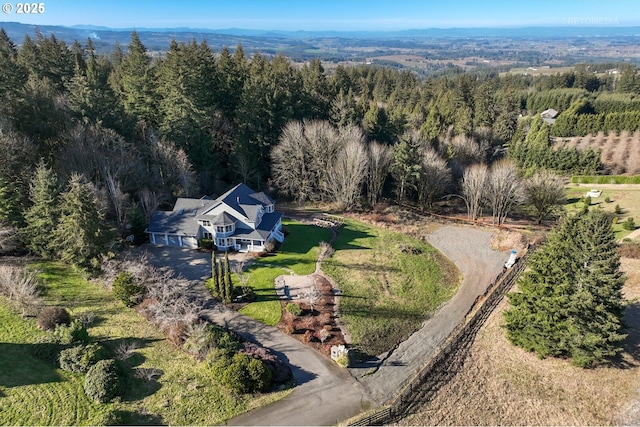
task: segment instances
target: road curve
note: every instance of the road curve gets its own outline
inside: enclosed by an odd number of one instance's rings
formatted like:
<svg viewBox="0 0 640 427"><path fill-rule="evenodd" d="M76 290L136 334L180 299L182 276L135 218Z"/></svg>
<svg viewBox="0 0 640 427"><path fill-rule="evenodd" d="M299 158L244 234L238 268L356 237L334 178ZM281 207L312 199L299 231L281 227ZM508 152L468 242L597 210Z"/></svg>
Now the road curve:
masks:
<svg viewBox="0 0 640 427"><path fill-rule="evenodd" d="M499 273L507 257L505 253L491 250L489 246L493 233L485 230L466 226L443 226L428 236L428 241L452 261L462 271L463 279L457 294L432 317L423 323L423 327L395 349L390 355L384 355L385 359L374 374L369 374L369 369L353 369L349 371L340 368L324 356L274 328L255 321L216 303L210 297L202 282L210 276L210 259L207 254L173 248L149 248L150 258L155 265L172 267L175 271L191 281L190 291L207 300L207 308L203 313L215 323L226 326L248 339L271 349L291 366L297 386L288 397L229 420L228 425L333 425L392 399L411 378L464 317L478 295L482 294Z"/></svg>

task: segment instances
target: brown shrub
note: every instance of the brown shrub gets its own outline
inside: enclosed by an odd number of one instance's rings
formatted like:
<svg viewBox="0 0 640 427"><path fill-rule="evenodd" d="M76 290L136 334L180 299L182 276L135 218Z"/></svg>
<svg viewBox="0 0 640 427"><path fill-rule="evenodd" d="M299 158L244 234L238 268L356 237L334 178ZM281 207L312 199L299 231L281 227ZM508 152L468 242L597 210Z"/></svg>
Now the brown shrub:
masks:
<svg viewBox="0 0 640 427"><path fill-rule="evenodd" d="M175 345L176 347L180 348L184 342L186 330L186 323L176 323L168 326L166 332L168 341Z"/></svg>
<svg viewBox="0 0 640 427"><path fill-rule="evenodd" d="M314 335L312 331L311 330L307 330L302 337L302 340L305 344L311 342L314 337Z"/></svg>
<svg viewBox="0 0 640 427"><path fill-rule="evenodd" d="M68 326L71 322L71 317L68 311L64 308L55 306L56 307L46 307L38 314L37 319L37 325L40 329L47 330L53 330L58 325L66 325Z"/></svg>
<svg viewBox="0 0 640 427"><path fill-rule="evenodd" d="M621 257L625 258L640 259L640 244L636 243L627 243L619 246L617 250Z"/></svg>

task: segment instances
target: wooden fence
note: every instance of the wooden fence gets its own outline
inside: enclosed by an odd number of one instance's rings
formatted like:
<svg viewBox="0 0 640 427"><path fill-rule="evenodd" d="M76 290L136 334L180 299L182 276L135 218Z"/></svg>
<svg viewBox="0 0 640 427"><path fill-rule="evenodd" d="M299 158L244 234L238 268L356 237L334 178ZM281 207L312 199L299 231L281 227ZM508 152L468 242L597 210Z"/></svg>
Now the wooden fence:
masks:
<svg viewBox="0 0 640 427"><path fill-rule="evenodd" d="M467 313L464 320L456 327L447 340L426 363L416 375L401 391L391 403L389 407L362 418L350 424L355 426L370 425L382 425L396 422L411 413L423 402L427 401L445 384L453 378L462 367L465 359L477 333L507 292L512 288L520 274L524 270L528 256L535 249L532 245L526 252L515 264L512 268L503 273L487 290L484 294L478 297Z"/></svg>

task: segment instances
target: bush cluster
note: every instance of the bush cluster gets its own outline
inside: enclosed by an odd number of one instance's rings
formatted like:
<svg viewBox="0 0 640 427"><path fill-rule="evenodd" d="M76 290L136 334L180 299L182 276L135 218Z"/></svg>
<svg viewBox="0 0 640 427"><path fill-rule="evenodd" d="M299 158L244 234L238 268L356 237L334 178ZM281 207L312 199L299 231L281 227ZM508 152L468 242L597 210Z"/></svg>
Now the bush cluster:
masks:
<svg viewBox="0 0 640 427"><path fill-rule="evenodd" d="M140 303L144 295L144 287L136 283L132 274L126 271L121 271L115 278L112 286L114 297L120 300L128 307L132 307Z"/></svg>
<svg viewBox="0 0 640 427"><path fill-rule="evenodd" d="M214 378L224 386L236 393L244 393L263 392L268 390L271 386L273 378L271 370L261 361L251 357L243 353L238 352L232 357L224 356L217 359L211 366L211 371Z"/></svg>
<svg viewBox="0 0 640 427"><path fill-rule="evenodd" d="M289 313L295 316L299 316L303 314L303 310L300 306L300 305L293 303L287 303L285 307L285 310Z"/></svg>
<svg viewBox="0 0 640 427"><path fill-rule="evenodd" d="M105 350L98 344L95 343L87 345L80 345L65 349L61 351L58 359L60 368L67 371L82 373L87 373L89 369L99 361L105 358Z"/></svg>
<svg viewBox="0 0 640 427"><path fill-rule="evenodd" d="M59 325L69 325L71 322L71 317L69 313L65 308L61 307L53 306L55 307L46 307L40 311L40 312L37 316L37 325L40 329L47 330L53 330Z"/></svg>
<svg viewBox="0 0 640 427"><path fill-rule="evenodd" d="M89 368L85 378L84 389L87 396L96 402L105 403L109 402L117 396L121 395L124 390L124 378L114 359L107 359L101 360Z"/></svg>

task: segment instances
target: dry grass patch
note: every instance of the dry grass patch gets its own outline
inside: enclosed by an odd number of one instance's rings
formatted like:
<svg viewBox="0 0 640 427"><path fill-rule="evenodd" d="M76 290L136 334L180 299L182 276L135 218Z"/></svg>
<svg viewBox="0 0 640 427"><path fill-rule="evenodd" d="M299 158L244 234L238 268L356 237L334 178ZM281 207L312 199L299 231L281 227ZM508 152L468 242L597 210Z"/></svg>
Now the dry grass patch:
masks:
<svg viewBox="0 0 640 427"><path fill-rule="evenodd" d="M407 425L605 425L638 423L638 392L640 381L640 361L638 357L638 343L640 339L639 323L637 306L631 306L627 311L626 323L630 326L629 337L625 343L625 351L619 365L624 367L602 367L590 370L573 367L568 361L557 359L539 360L535 354L526 352L509 344L501 326L503 322L502 312L509 306L504 299L478 334L463 369L415 414L404 419L398 424ZM628 278L624 288L625 296L632 301L640 296L640 260L623 259L622 266Z"/></svg>

